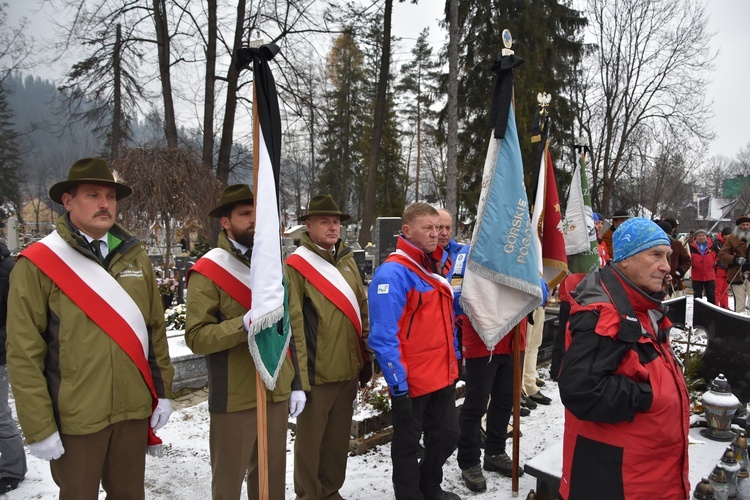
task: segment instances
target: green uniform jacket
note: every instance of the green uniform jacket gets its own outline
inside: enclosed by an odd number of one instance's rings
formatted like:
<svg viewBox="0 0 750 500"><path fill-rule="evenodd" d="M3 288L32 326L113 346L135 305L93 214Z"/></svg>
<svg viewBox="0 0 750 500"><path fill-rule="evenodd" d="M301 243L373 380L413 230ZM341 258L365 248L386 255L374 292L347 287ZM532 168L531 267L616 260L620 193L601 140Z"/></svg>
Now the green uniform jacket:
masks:
<svg viewBox="0 0 750 500"><path fill-rule="evenodd" d="M44 274L28 259L20 258L11 274L9 301L7 353L9 375L16 402L19 420L28 444L41 441L56 431L70 435L91 434L120 421L148 418L151 414L151 395L136 366L122 349L80 309ZM109 232L123 241L107 255L108 271L133 299L142 313L147 326L150 347L148 358L158 397L171 398L171 385L174 372L169 356L163 308L151 263L142 243L116 223ZM57 232L73 247L88 257L97 260L85 239L70 223L67 214L59 218L56 225Z"/></svg>
<svg viewBox="0 0 750 500"><path fill-rule="evenodd" d="M243 328L243 317L247 310L207 277L196 272L190 273L188 293L185 337L188 347L196 354L205 355L208 372L209 396L209 411L213 413L235 412L256 407L256 368L249 351L247 335ZM274 392L267 391L267 400L276 402L288 400L292 389L301 390L301 385L289 356L285 356ZM218 247L234 255L249 268L249 261L234 248L224 232L219 235Z"/></svg>
<svg viewBox="0 0 750 500"><path fill-rule="evenodd" d="M303 390L309 391L311 386L334 382L348 381L356 378L363 365L363 347L369 360L373 357L367 343L369 329L367 296L351 249L340 240L335 245L335 253L323 250L313 243L307 233L303 233L300 244L334 265L353 289L358 300L362 322L362 344L354 326L344 313L325 297L295 269L286 264L286 271L289 290L290 318L300 370Z"/></svg>

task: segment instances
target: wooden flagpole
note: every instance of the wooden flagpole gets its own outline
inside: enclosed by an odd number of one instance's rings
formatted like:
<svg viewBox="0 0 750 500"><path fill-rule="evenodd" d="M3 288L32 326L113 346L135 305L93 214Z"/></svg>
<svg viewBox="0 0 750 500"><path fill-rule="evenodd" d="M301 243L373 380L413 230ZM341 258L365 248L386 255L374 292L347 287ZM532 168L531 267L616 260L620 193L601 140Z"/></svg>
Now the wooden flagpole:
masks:
<svg viewBox="0 0 750 500"><path fill-rule="evenodd" d="M257 450L259 493L260 500L269 500L268 456L268 450L266 398L266 387L256 366L256 406L257 428ZM254 200L258 199L257 194L260 149L259 145L260 137L259 129L260 127L257 102L257 95L256 84L253 79L253 182ZM257 203L256 205L256 217L257 215Z"/></svg>
<svg viewBox="0 0 750 500"><path fill-rule="evenodd" d="M518 497L519 487L519 477L518 472L520 460L520 407L521 385L521 359L520 355L521 333L521 324L514 326L513 333L513 430L512 471L512 497Z"/></svg>

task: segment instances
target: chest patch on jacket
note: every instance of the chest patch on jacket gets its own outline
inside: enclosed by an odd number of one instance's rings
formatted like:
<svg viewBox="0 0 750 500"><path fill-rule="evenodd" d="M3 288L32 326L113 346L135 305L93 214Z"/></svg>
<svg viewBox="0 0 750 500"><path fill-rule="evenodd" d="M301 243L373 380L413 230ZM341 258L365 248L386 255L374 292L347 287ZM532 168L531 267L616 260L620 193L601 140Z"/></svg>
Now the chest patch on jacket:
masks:
<svg viewBox="0 0 750 500"><path fill-rule="evenodd" d="M136 270L126 269L119 273L118 277L123 278L137 278L141 279L144 277L143 272L142 270Z"/></svg>
<svg viewBox="0 0 750 500"><path fill-rule="evenodd" d="M388 294L389 292L389 284L379 284L377 288L377 294Z"/></svg>

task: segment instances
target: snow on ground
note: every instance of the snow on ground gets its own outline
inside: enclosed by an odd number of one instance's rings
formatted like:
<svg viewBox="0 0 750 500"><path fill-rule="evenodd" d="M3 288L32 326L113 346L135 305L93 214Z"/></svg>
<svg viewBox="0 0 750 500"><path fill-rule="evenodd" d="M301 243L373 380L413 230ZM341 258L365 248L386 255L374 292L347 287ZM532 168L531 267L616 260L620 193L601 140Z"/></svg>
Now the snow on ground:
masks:
<svg viewBox="0 0 750 500"><path fill-rule="evenodd" d="M167 446L164 458L147 457L146 474L146 499L185 500L210 498L211 479L208 446L209 416L206 401L194 406L174 411L167 425L158 433ZM386 444L359 456L351 456L348 460L346 481L340 492L344 498L351 500L362 499L394 499L391 478L390 444ZM539 405L529 416L521 418L520 458L522 464L561 438L563 429L563 409L555 382L547 381L547 386L541 390L554 401L550 406ZM488 489L484 493L474 494L464 486L454 454L444 466L443 488L458 494L463 498L504 500L512 497L510 479L493 472L486 472ZM28 473L18 489L6 494L9 500L57 498L57 489L50 475L48 463L27 454ZM293 499L293 437L290 432L287 447L286 499ZM535 485L535 479L526 473L519 481L519 497L524 498ZM104 499L105 495L102 489L99 498ZM510 438L507 451L511 453ZM244 486L242 498L246 498Z"/></svg>
<svg viewBox="0 0 750 500"><path fill-rule="evenodd" d="M146 476L146 498L160 500L186 500L210 498L210 486L211 480L208 445L209 416L206 401L199 404L175 411L166 427L158 433L167 446L164 458L147 457ZM394 499L391 481L390 445L386 443L362 455L349 457L346 481L340 492L344 498L351 500ZM539 368L539 374L547 382L542 392L553 400L550 406L539 405L529 416L521 418L520 460L522 465L560 440L563 433L564 409L560 401L557 384L549 380L547 368ZM443 489L455 492L463 498L503 500L512 499L511 480L493 472L485 472L488 490L479 494L473 493L464 486L454 453L444 467ZM51 478L48 463L27 454L29 472L18 489L7 494L8 500L57 498L57 489ZM287 445L286 499L293 499L293 437L290 432ZM691 461L700 460L698 477L709 475L716 453L693 453ZM535 488L536 479L526 474L519 479L519 498L525 498L531 488ZM371 408L361 409L360 418L370 414ZM692 301L688 301L688 315L692 318ZM509 437L507 452L511 455L511 441ZM104 492L100 490L100 499L106 498ZM696 478L691 477L691 484L695 486ZM247 497L243 486L243 498ZM697 441L702 439L696 433Z"/></svg>

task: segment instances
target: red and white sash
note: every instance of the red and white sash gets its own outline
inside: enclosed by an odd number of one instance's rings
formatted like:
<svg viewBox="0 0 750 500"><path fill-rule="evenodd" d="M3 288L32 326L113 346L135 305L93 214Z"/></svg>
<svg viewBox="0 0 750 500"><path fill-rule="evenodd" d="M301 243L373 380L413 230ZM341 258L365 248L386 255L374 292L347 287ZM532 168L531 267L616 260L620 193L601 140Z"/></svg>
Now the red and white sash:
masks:
<svg viewBox="0 0 750 500"><path fill-rule="evenodd" d="M453 298L453 288L445 277L439 274L431 272L426 269L421 265L406 252L398 248L388 256L387 261L395 261L409 268L420 276L438 291Z"/></svg>
<svg viewBox="0 0 750 500"><path fill-rule="evenodd" d="M148 332L146 323L142 313L133 299L111 275L98 263L86 257L68 244L55 230L48 236L24 250L20 256L27 258L58 286L58 288L114 341L118 344L138 368L152 396L152 409L156 406L158 399L148 361ZM161 440L155 436L149 425L149 445L161 444Z"/></svg>
<svg viewBox="0 0 750 500"><path fill-rule="evenodd" d="M355 292L337 268L314 252L300 245L292 255L287 258L286 263L295 269L303 276L326 298L345 314L355 327L358 335L362 336L362 323L359 305Z"/></svg>
<svg viewBox="0 0 750 500"><path fill-rule="evenodd" d="M252 302L252 294L250 286L250 269L228 251L220 248L214 248L198 260L188 272L188 280L191 272L197 272L211 280L246 309L250 309Z"/></svg>

